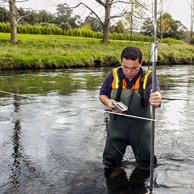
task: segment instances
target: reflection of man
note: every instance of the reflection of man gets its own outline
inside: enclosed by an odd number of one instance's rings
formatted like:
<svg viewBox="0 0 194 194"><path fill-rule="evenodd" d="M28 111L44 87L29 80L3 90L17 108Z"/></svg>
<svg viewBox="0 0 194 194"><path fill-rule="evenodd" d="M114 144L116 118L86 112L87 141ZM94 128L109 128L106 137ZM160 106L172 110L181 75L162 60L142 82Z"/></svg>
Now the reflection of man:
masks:
<svg viewBox="0 0 194 194"><path fill-rule="evenodd" d="M127 114L136 116L141 117L151 118L150 104L154 105L155 107L159 107L161 100L161 96L157 78L156 79L156 92L152 93L152 75L151 71L144 71L142 67L142 54L140 50L136 47L129 46L124 49L121 54L121 67L113 69L107 76L100 90L99 98L101 102L107 106L110 110L114 109L113 103L119 101L123 103L128 107ZM133 118L123 116L119 116L110 114L110 119L108 127L108 133L105 147L103 155L103 160L105 164L109 167L113 167L120 166L127 146L130 145L138 162L149 165L150 157L151 122L149 121Z"/></svg>
<svg viewBox="0 0 194 194"><path fill-rule="evenodd" d="M142 194L147 192L147 187L146 183L148 180L150 172L149 169L144 168L136 167L133 171L129 178L126 177L128 177L124 169L120 168L118 168L113 171L112 171L111 175L106 177L107 179L107 186L109 190L111 193L115 193L117 191L125 193L127 192L133 193L134 190L134 193L140 193Z"/></svg>

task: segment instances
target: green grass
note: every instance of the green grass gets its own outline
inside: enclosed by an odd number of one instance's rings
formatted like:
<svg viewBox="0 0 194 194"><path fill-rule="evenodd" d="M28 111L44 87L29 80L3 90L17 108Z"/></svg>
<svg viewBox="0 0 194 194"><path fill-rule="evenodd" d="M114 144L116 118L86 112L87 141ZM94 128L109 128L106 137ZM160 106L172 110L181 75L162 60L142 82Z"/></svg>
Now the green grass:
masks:
<svg viewBox="0 0 194 194"><path fill-rule="evenodd" d="M146 42L141 42L135 41L133 42L121 40L110 40L110 42L102 44L99 39L68 36L58 35L40 35L18 34L17 37L18 41L14 44L10 44L10 33L0 33L0 69L22 69L45 68L62 68L66 67L87 66L94 66L94 60L99 59L102 63L102 65L107 65L107 56L111 56L113 61L120 62L120 54L125 47L130 45L139 47L142 51L144 60L147 61L149 60L150 44ZM159 63L168 64L169 56L171 60L176 59L177 62L182 63L181 59L189 58L189 59L193 58L194 53L193 46L186 43L182 45L176 44L170 44L162 43L158 45Z"/></svg>

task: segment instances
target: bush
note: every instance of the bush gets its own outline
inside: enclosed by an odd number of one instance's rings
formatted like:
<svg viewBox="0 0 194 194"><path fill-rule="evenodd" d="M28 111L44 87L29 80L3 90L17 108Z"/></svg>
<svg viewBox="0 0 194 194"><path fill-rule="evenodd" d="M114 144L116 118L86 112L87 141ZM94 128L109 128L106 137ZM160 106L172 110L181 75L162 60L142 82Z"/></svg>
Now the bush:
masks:
<svg viewBox="0 0 194 194"><path fill-rule="evenodd" d="M103 33L99 32L97 32L97 37L95 37L99 39L103 38Z"/></svg>
<svg viewBox="0 0 194 194"><path fill-rule="evenodd" d="M33 26L29 26L29 33L31 34L35 34L34 29L34 27Z"/></svg>
<svg viewBox="0 0 194 194"><path fill-rule="evenodd" d="M51 26L51 33L54 34L55 34L55 27L53 26Z"/></svg>
<svg viewBox="0 0 194 194"><path fill-rule="evenodd" d="M40 26L32 26L26 25L28 26L17 25L17 31L18 33L35 34L51 34L60 35L65 34L63 35L71 36L86 37L102 39L103 37L103 33L101 32L93 32L89 27L91 26L87 25L82 26L82 28L74 29L72 30L70 26L66 23L61 24L61 27L57 27L56 25L52 24L45 23L41 23ZM130 35L125 33L112 33L114 34L109 33L109 39L118 40L130 40ZM133 34L132 37L132 41L137 41L148 42L152 41L153 42L154 37L145 36L140 34ZM183 41L169 38L165 38L162 42L164 43L171 44L184 44L184 42ZM0 32L6 32L10 33L10 24L8 23L0 23ZM189 43L194 45L194 40L190 38Z"/></svg>
<svg viewBox="0 0 194 194"><path fill-rule="evenodd" d="M23 33L26 34L28 33L27 30L26 26L23 26Z"/></svg>
<svg viewBox="0 0 194 194"><path fill-rule="evenodd" d="M82 36L82 30L79 28L77 31L77 36Z"/></svg>
<svg viewBox="0 0 194 194"><path fill-rule="evenodd" d="M55 27L55 35L58 35L63 34L62 31L62 29L58 27Z"/></svg>
<svg viewBox="0 0 194 194"><path fill-rule="evenodd" d="M173 44L171 43L176 44L184 44L184 42L180 40L173 39L169 38L166 38L161 41L164 43Z"/></svg>
<svg viewBox="0 0 194 194"><path fill-rule="evenodd" d="M10 23L6 23L6 31L4 32L10 33L11 29L10 28Z"/></svg>
<svg viewBox="0 0 194 194"><path fill-rule="evenodd" d="M23 27L20 23L18 26L17 24L17 33L23 33Z"/></svg>
<svg viewBox="0 0 194 194"><path fill-rule="evenodd" d="M24 27L26 28L26 33L29 34L30 32L30 26L28 25Z"/></svg>
<svg viewBox="0 0 194 194"><path fill-rule="evenodd" d="M69 36L73 36L73 30L70 29L69 32Z"/></svg>
<svg viewBox="0 0 194 194"><path fill-rule="evenodd" d="M40 26L40 34L44 34L44 27Z"/></svg>
<svg viewBox="0 0 194 194"><path fill-rule="evenodd" d="M35 34L41 34L41 32L40 27L35 26L34 28Z"/></svg>
<svg viewBox="0 0 194 194"><path fill-rule="evenodd" d="M194 47L194 38L192 38L189 40L189 44L193 45Z"/></svg>
<svg viewBox="0 0 194 194"><path fill-rule="evenodd" d="M51 27L48 27L47 32L47 34L52 34L52 32Z"/></svg>
<svg viewBox="0 0 194 194"><path fill-rule="evenodd" d="M73 29L73 36L78 36L78 29Z"/></svg>

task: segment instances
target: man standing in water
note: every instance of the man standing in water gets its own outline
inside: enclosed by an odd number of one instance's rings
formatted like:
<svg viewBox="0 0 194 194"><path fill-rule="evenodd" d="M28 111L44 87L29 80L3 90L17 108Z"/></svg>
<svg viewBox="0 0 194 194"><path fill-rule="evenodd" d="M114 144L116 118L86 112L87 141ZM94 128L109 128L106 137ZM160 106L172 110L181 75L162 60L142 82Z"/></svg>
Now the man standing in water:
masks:
<svg viewBox="0 0 194 194"><path fill-rule="evenodd" d="M104 164L110 168L120 166L127 146L129 145L131 146L136 159L139 163L146 165L150 165L150 153L151 131L151 121L127 116L127 114L139 117L147 118L151 118L151 111L150 104L156 107L159 107L161 102L161 96L157 78L156 79L156 92L152 93L152 75L151 71L146 71L141 67L143 62L142 57L142 53L138 47L128 46L122 51L121 56L121 67L116 68L111 71L107 76L100 90L99 98L102 103L106 105L109 109L114 111L115 106L114 103L117 102L121 102L127 106L127 110L123 115L110 114L110 119L107 132L106 144L104 150L103 156L103 160ZM155 157L155 159L155 165L157 162Z"/></svg>

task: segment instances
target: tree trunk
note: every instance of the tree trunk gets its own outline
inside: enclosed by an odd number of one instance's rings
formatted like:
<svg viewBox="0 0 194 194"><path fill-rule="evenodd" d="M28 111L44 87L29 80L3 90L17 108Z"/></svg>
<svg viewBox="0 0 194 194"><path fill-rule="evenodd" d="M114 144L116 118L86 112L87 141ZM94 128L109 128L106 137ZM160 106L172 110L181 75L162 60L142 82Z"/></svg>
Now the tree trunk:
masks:
<svg viewBox="0 0 194 194"><path fill-rule="evenodd" d="M160 10L160 43L162 43L163 37L162 26L162 22L163 16L162 18L163 10L163 0L160 0L160 7L161 5Z"/></svg>
<svg viewBox="0 0 194 194"><path fill-rule="evenodd" d="M10 21L11 37L11 42L16 42L17 40L17 24L16 19L15 4L16 0L9 0L10 16Z"/></svg>
<svg viewBox="0 0 194 194"><path fill-rule="evenodd" d="M111 0L106 0L105 7L105 19L103 27L103 38L102 42L104 42L109 41L109 37L110 23L110 17L111 5L111 3L112 5Z"/></svg>
<svg viewBox="0 0 194 194"><path fill-rule="evenodd" d="M130 21L131 19L130 24L130 42L132 42L132 38L133 26L133 7L134 5L132 1L131 8L131 16Z"/></svg>
<svg viewBox="0 0 194 194"><path fill-rule="evenodd" d="M193 33L193 24L194 10L194 6L193 8L194 4L194 0L191 0L191 25L190 36L192 39Z"/></svg>

